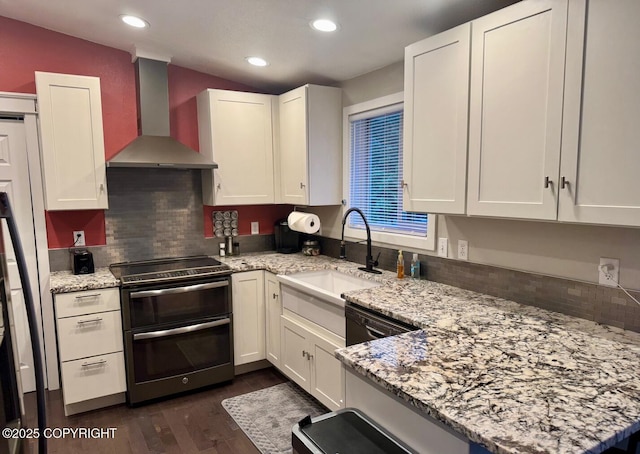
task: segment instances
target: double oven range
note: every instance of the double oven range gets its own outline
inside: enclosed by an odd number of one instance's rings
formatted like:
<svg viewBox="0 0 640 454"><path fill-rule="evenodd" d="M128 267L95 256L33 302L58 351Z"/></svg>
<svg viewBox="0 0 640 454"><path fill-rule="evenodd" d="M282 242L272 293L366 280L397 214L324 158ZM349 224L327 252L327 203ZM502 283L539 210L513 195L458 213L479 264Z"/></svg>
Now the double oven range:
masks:
<svg viewBox="0 0 640 454"><path fill-rule="evenodd" d="M148 400L198 388L232 379L234 375L230 268L214 259L204 256L196 256L114 264L110 266L112 273L120 279L128 395L128 404L133 405Z"/></svg>

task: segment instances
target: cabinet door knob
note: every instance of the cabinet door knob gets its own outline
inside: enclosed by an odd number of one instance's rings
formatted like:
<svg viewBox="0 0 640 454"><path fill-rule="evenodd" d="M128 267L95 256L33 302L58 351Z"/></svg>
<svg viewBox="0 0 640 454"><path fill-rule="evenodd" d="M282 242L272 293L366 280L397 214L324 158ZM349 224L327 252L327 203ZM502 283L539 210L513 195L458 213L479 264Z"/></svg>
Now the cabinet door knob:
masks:
<svg viewBox="0 0 640 454"><path fill-rule="evenodd" d="M306 185L302 182L300 182L300 189L303 189L305 186Z"/></svg>
<svg viewBox="0 0 640 454"><path fill-rule="evenodd" d="M273 299L277 299L278 295L275 293L273 293Z"/></svg>
<svg viewBox="0 0 640 454"><path fill-rule="evenodd" d="M307 353L307 352L303 350L302 353L302 357L306 357Z"/></svg>
<svg viewBox="0 0 640 454"><path fill-rule="evenodd" d="M566 186L569 186L569 182L563 175L561 178L561 188L564 189L565 189Z"/></svg>
<svg viewBox="0 0 640 454"><path fill-rule="evenodd" d="M313 355L312 355L309 353L307 353L307 358L308 360L312 360L313 359Z"/></svg>
<svg viewBox="0 0 640 454"><path fill-rule="evenodd" d="M219 190L221 189L221 185L219 182L216 186L216 189Z"/></svg>
<svg viewBox="0 0 640 454"><path fill-rule="evenodd" d="M546 176L544 182L544 188L549 188L553 183L552 179L551 181L549 177L550 176Z"/></svg>

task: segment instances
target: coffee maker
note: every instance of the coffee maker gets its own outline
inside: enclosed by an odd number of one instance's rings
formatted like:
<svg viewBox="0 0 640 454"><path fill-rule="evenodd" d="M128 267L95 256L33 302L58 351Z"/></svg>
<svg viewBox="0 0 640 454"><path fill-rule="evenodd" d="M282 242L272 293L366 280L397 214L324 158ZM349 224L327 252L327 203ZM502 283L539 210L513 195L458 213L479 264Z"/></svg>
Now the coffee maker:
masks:
<svg viewBox="0 0 640 454"><path fill-rule="evenodd" d="M286 254L298 252L300 251L300 237L299 233L292 230L289 227L287 219L286 218L277 221L274 226L276 252Z"/></svg>

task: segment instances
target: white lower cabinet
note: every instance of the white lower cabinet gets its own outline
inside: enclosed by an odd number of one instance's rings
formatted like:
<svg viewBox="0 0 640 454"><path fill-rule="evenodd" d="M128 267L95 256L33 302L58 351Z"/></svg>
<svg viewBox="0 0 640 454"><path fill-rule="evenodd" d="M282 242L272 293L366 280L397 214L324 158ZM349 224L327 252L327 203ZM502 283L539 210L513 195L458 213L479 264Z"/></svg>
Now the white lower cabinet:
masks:
<svg viewBox="0 0 640 454"><path fill-rule="evenodd" d="M251 271L232 274L233 337L234 345L234 365L236 366L265 359L265 309L264 286L264 271Z"/></svg>
<svg viewBox="0 0 640 454"><path fill-rule="evenodd" d="M266 343L266 358L270 363L279 368L281 365L281 323L282 305L280 291L280 286L279 282L274 274L265 271L265 297L266 323L265 327Z"/></svg>
<svg viewBox="0 0 640 454"><path fill-rule="evenodd" d="M331 410L336 410L345 407L345 373L340 361L334 357L334 350L345 346L344 339L325 329L295 314L285 310L281 318L281 369L283 373L326 406Z"/></svg>
<svg viewBox="0 0 640 454"><path fill-rule="evenodd" d="M65 362L61 363L64 401L65 406L76 403L126 391L126 378L123 351Z"/></svg>
<svg viewBox="0 0 640 454"><path fill-rule="evenodd" d="M57 336L65 413L67 415L124 402L126 389L126 378L123 349L121 314L118 288L110 288L55 295L54 301L56 313Z"/></svg>

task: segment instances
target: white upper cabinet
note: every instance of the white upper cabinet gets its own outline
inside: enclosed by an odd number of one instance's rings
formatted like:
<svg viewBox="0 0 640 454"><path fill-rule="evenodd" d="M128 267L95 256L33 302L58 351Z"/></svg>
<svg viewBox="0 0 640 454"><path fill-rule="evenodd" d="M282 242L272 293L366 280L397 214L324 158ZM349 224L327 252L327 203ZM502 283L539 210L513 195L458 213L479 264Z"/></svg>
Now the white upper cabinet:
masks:
<svg viewBox="0 0 640 454"><path fill-rule="evenodd" d="M637 23L640 16L640 2L636 0L616 0L616 2L572 0L569 6L569 30L567 46L567 69L565 89L564 127L560 176L565 178L565 189L559 189L559 220L564 221L633 226L640 226L640 76L640 28Z"/></svg>
<svg viewBox="0 0 640 454"><path fill-rule="evenodd" d="M46 210L67 210L104 209L108 208L106 181L104 139L103 131L100 80L96 77L36 72L35 77L37 94L42 158L42 170Z"/></svg>
<svg viewBox="0 0 640 454"><path fill-rule="evenodd" d="M467 214L474 215L554 220L557 216L557 200L562 122L566 35L567 31L567 0L539 0L521 2L472 22L472 45L469 132L468 195Z"/></svg>
<svg viewBox="0 0 640 454"><path fill-rule="evenodd" d="M202 92L197 96L200 151L219 165L218 169L202 171L203 191L203 202L208 205L238 205L274 203L273 129L272 121L273 117L274 97L270 95L210 89Z"/></svg>
<svg viewBox="0 0 640 454"><path fill-rule="evenodd" d="M471 24L467 23L409 46L405 50L405 79L403 175L405 184L403 202L405 211L432 212L464 215L465 211L469 88L470 42Z"/></svg>
<svg viewBox="0 0 640 454"><path fill-rule="evenodd" d="M278 170L280 184L277 190L277 202L298 205L337 205L341 203L342 195L341 183L342 179L341 167L342 151L341 120L342 111L341 90L337 88L312 85L306 85L279 96L278 117L279 121Z"/></svg>

